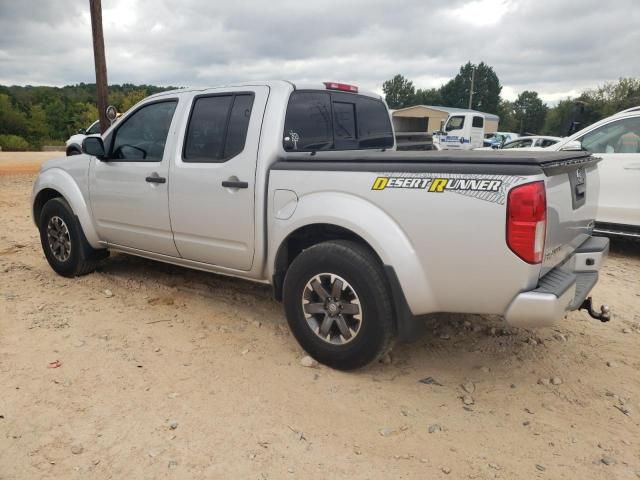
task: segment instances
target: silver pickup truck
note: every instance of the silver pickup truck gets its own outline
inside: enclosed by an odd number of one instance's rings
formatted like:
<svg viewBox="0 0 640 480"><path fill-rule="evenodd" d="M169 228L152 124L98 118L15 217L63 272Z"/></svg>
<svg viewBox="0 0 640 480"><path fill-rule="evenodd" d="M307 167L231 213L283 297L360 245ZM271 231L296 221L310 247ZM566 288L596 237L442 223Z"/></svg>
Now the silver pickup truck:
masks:
<svg viewBox="0 0 640 480"><path fill-rule="evenodd" d="M597 159L586 153L397 152L387 107L379 95L358 91L358 87L330 82L308 85L280 81L166 92L144 99L101 136L85 138L82 155L48 161L42 168L33 188L33 215L47 260L57 273L70 277L87 274L112 250L183 266L272 284L275 298L283 301L290 329L304 349L317 360L338 369L354 369L376 360L390 348L395 338L414 338L421 315L440 312L499 314L511 325L526 327L546 326L561 320L569 310L590 307L589 295L608 250L608 239L592 237L599 186ZM608 313L589 311L605 321Z"/></svg>

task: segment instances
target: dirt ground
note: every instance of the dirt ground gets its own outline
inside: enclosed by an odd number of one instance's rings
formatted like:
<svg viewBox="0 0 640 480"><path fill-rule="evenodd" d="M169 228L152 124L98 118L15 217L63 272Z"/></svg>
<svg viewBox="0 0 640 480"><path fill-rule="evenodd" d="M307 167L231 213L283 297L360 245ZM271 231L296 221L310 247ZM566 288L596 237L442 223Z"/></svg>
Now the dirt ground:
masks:
<svg viewBox="0 0 640 480"><path fill-rule="evenodd" d="M34 169L46 155L0 153L0 479L156 479L160 478L281 479L440 479L640 479L640 244L615 242L593 297L612 306L613 319L604 325L576 312L554 328L532 331L506 329L498 318L443 315L428 321L426 333L414 343L395 345L389 365L381 363L350 374L300 364L304 353L288 332L281 306L271 299L269 287L113 254L96 273L75 280L56 276L45 262L28 208Z"/></svg>

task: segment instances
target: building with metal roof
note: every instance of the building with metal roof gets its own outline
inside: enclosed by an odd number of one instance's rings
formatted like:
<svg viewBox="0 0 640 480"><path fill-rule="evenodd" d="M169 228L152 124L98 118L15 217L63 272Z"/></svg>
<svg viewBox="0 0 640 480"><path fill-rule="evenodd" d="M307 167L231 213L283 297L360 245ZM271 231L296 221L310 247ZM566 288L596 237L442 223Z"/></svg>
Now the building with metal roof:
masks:
<svg viewBox="0 0 640 480"><path fill-rule="evenodd" d="M448 107L425 105L417 105L391 111L395 130L398 132L432 132L441 130L448 117L457 113L475 113L483 115L485 119L484 127L485 133L493 133L498 130L499 116L493 114L467 109Z"/></svg>

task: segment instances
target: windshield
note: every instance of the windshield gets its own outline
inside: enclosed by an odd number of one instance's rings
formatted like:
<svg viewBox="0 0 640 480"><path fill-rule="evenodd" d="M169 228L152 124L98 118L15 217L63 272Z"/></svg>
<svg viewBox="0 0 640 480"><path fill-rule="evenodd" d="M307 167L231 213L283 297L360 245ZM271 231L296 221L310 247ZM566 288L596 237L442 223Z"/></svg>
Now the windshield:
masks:
<svg viewBox="0 0 640 480"><path fill-rule="evenodd" d="M95 121L86 131L86 135L90 135L97 134L101 133L100 125L99 121Z"/></svg>
<svg viewBox="0 0 640 480"><path fill-rule="evenodd" d="M582 147L592 153L640 153L640 119L632 117L623 119L607 124L588 133L577 140L582 143Z"/></svg>
<svg viewBox="0 0 640 480"><path fill-rule="evenodd" d="M453 116L455 117L450 117L445 128L445 131L449 132L450 131L462 129L464 125L464 121L465 117L463 116Z"/></svg>
<svg viewBox="0 0 640 480"><path fill-rule="evenodd" d="M504 149L509 149L522 148L531 147L534 140L530 139L525 139L523 140L518 140L508 143L503 146Z"/></svg>

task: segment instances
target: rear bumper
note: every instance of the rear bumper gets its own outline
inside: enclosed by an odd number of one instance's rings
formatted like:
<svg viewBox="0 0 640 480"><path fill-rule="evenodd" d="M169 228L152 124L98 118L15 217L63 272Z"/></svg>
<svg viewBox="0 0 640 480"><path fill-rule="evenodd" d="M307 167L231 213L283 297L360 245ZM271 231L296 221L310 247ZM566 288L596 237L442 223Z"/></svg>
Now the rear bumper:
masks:
<svg viewBox="0 0 640 480"><path fill-rule="evenodd" d="M504 314L506 322L513 326L531 328L548 326L553 324L564 317L568 311L578 309L598 280L598 273L604 260L609 253L609 239L601 237L591 237L579 247L575 251L563 264L553 269L541 278L536 289L518 294L511 303Z"/></svg>

